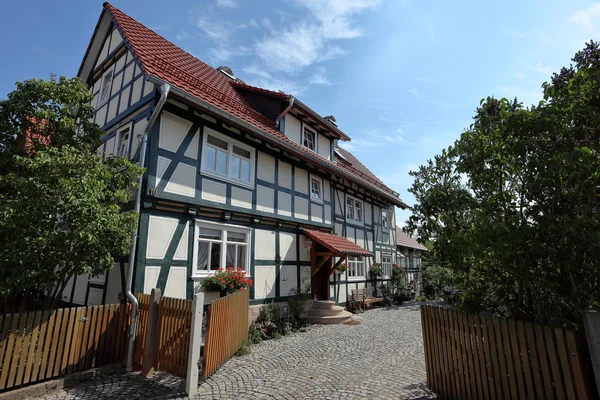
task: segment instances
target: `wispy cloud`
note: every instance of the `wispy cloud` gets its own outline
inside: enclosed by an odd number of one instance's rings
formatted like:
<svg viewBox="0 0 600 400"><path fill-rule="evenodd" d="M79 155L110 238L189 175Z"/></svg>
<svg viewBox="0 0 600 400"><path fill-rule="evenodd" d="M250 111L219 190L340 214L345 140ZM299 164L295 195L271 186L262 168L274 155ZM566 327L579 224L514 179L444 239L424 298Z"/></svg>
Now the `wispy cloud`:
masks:
<svg viewBox="0 0 600 400"><path fill-rule="evenodd" d="M528 34L526 32L522 32L510 29L504 29L504 35L509 36L521 38L525 38Z"/></svg>
<svg viewBox="0 0 600 400"><path fill-rule="evenodd" d="M334 0L299 0L297 5L309 10L311 18L302 19L280 29L274 29L269 20L263 20L263 24L269 33L255 44L256 51L262 61L269 69L286 73L294 73L316 63L335 58L346 53L335 41L355 38L363 34L362 29L354 25L352 17L356 14L379 5L379 0L354 0L350 1Z"/></svg>
<svg viewBox="0 0 600 400"><path fill-rule="evenodd" d="M504 97L511 99L516 97L520 101L527 105L538 103L542 99L543 95L541 88L537 91L529 90L523 88L519 86L500 86L499 88L500 94Z"/></svg>
<svg viewBox="0 0 600 400"><path fill-rule="evenodd" d="M306 88L291 80L275 77L269 72L255 64L243 66L242 70L246 75L245 79L248 84L264 88L275 91L282 91L288 94L298 95L304 92Z"/></svg>
<svg viewBox="0 0 600 400"><path fill-rule="evenodd" d="M309 83L312 84L327 85L331 85L331 83L328 79L326 75L326 72L324 67L318 67L316 71L312 74L309 80Z"/></svg>
<svg viewBox="0 0 600 400"><path fill-rule="evenodd" d="M235 0L217 0L216 2L217 6L221 7L222 8L233 8L237 7L237 2L236 4Z"/></svg>
<svg viewBox="0 0 600 400"><path fill-rule="evenodd" d="M571 22L581 26L590 32L594 32L594 21L600 17L600 2L591 6L584 10L580 10L572 14L568 19Z"/></svg>
<svg viewBox="0 0 600 400"><path fill-rule="evenodd" d="M165 31L169 30L169 28L164 26L154 26L150 28L151 30L156 31Z"/></svg>
<svg viewBox="0 0 600 400"><path fill-rule="evenodd" d="M523 72L519 71L518 71L514 73L515 77L519 78L517 79L525 80L525 74Z"/></svg>
<svg viewBox="0 0 600 400"><path fill-rule="evenodd" d="M553 74L554 70L550 66L542 64L543 63L538 62L536 65L536 70L545 75L548 77L549 77Z"/></svg>

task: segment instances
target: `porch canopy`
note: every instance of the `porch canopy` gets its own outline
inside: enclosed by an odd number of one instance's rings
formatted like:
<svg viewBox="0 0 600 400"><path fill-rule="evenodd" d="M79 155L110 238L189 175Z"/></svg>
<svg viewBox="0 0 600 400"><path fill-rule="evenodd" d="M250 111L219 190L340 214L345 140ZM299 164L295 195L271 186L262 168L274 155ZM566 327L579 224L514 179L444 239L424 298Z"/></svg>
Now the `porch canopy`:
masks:
<svg viewBox="0 0 600 400"><path fill-rule="evenodd" d="M325 251L318 251L311 247L311 257L314 261L311 264L311 274L314 276L320 269L327 262L333 257L340 257L336 264L331 266L331 268L328 272L328 276L340 265L345 261L348 256L355 257L373 257L372 253L347 239L337 235L309 229L303 228L300 230L313 241L319 244L327 250Z"/></svg>

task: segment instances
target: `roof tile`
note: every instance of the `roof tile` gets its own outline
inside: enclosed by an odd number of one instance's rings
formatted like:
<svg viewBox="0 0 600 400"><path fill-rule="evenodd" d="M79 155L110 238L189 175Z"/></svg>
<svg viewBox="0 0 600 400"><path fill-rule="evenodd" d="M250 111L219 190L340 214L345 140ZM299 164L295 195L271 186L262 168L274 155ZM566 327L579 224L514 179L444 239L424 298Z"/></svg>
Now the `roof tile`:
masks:
<svg viewBox="0 0 600 400"><path fill-rule="evenodd" d="M360 256L365 256L369 257L374 255L373 254L345 238L334 234L327 233L320 231L303 228L302 230L308 237L324 246L334 253L341 255Z"/></svg>
<svg viewBox="0 0 600 400"><path fill-rule="evenodd" d="M404 232L400 227L396 227L396 242L397 246L401 246L420 250L427 251L428 249Z"/></svg>

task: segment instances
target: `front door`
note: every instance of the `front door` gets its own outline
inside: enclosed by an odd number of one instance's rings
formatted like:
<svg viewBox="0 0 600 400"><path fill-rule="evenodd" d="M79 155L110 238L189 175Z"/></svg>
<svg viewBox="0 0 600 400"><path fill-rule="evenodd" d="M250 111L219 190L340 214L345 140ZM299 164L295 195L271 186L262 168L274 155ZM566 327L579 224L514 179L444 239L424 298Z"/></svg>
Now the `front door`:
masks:
<svg viewBox="0 0 600 400"><path fill-rule="evenodd" d="M323 253L327 253L328 249L318 243L313 242L313 245L311 249L311 268L312 280L311 278L312 292L313 296L316 296L317 300L330 300L330 288L329 281L330 275L329 271L331 270L333 260L330 256L324 263L321 262L323 258L328 256L321 255ZM319 269L314 274L314 270L320 265Z"/></svg>

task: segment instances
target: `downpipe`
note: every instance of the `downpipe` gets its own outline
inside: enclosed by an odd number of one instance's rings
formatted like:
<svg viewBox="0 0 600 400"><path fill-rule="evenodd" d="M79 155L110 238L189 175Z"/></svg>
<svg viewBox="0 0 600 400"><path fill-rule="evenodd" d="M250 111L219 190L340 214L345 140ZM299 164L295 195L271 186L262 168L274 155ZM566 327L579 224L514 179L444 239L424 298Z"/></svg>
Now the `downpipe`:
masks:
<svg viewBox="0 0 600 400"><path fill-rule="evenodd" d="M132 235L132 242L130 251L126 281L126 291L125 295L132 304L131 321L127 337L128 343L126 365L126 371L131 371L133 368L133 357L135 345L135 335L138 317L139 305L137 300L132 291L135 257L139 232L139 219L138 226ZM167 96L170 90L170 85L164 82L161 87L161 96L149 120L142 139L140 154L140 166L144 168L146 159L148 133L155 122L163 107L167 99ZM134 209L136 213L140 214L143 182L145 173L140 176L136 197Z"/></svg>

